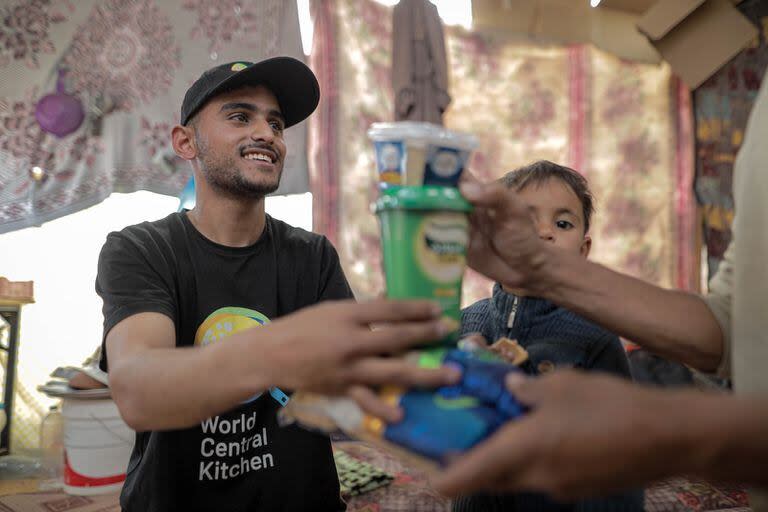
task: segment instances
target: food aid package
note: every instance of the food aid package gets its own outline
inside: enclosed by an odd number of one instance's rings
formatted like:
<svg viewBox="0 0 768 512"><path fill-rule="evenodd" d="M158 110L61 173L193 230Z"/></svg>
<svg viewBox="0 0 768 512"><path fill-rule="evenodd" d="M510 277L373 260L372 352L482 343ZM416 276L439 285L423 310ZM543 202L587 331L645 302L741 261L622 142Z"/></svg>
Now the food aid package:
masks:
<svg viewBox="0 0 768 512"><path fill-rule="evenodd" d="M295 392L287 405L280 410L278 419L282 425L295 423L302 427L331 433L339 430L353 439L362 440L391 452L413 466L429 472L447 463L452 458L468 450L491 435L507 421L513 421L526 413L526 409L505 387L505 377L512 372L522 372L512 361L524 360L526 356L523 349L509 351L516 343L503 339L489 348L468 340L460 342L458 348L432 348L409 353L403 356L423 367L433 368L448 364L461 369L462 377L457 384L434 389L406 389L390 387L379 390L379 396L386 402L400 407L404 414L401 422L389 424L364 412L353 400L342 397L330 397L304 392Z"/></svg>

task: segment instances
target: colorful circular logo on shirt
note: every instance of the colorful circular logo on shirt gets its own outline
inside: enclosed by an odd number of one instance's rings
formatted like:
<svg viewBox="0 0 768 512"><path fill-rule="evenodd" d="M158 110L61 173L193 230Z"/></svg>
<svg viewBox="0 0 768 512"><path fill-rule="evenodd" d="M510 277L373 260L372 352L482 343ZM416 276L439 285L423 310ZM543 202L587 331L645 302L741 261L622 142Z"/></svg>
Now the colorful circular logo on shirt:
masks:
<svg viewBox="0 0 768 512"><path fill-rule="evenodd" d="M225 338L251 328L261 326L270 323L269 318L257 311L245 308L237 307L223 307L210 314L197 330L194 342L195 346L204 346L216 343ZM259 393L241 403L249 403L259 398L263 393Z"/></svg>
<svg viewBox="0 0 768 512"><path fill-rule="evenodd" d="M243 63L236 63L231 66L231 70L236 72L247 68L247 65Z"/></svg>
<svg viewBox="0 0 768 512"><path fill-rule="evenodd" d="M210 314L197 330L194 342L196 346L203 346L211 344L232 335L250 328L268 324L270 321L266 316L256 311L250 309L237 307L225 307L217 310Z"/></svg>

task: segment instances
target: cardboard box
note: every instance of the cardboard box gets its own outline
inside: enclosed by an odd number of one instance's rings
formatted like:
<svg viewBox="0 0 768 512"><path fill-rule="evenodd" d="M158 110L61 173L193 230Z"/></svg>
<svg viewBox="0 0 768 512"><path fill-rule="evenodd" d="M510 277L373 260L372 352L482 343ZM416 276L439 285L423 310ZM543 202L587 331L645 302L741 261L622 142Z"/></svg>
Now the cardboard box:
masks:
<svg viewBox="0 0 768 512"><path fill-rule="evenodd" d="M655 4L657 0L602 0L598 7L603 8L607 8L621 10L638 14L643 14ZM729 0L734 4L737 4L744 0Z"/></svg>
<svg viewBox="0 0 768 512"><path fill-rule="evenodd" d="M637 21L637 27L670 65L672 69L692 90L696 88L736 55L758 35L758 29L734 7L732 0L659 0Z"/></svg>
<svg viewBox="0 0 768 512"><path fill-rule="evenodd" d="M603 8L607 8L628 11L637 14L642 14L655 4L655 0L602 0L598 7Z"/></svg>
<svg viewBox="0 0 768 512"><path fill-rule="evenodd" d="M590 43L603 50L628 60L659 64L661 57L645 36L636 29L639 13L615 8L604 8L602 3L598 8L591 8L589 0L472 0L473 25L477 31L497 35L507 41L519 40L536 44L549 44L562 45ZM641 2L637 5L645 5L644 11L657 0L621 0L626 3Z"/></svg>
<svg viewBox="0 0 768 512"><path fill-rule="evenodd" d="M33 293L33 281L22 281L18 282L10 281L7 278L0 276L0 305L6 305L11 304L20 305L34 302Z"/></svg>

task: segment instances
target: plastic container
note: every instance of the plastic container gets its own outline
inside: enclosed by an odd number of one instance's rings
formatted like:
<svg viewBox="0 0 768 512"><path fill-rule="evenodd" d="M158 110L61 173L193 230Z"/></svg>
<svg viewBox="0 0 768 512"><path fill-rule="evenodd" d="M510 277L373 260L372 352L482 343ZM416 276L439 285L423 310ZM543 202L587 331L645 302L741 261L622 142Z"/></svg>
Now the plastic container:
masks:
<svg viewBox="0 0 768 512"><path fill-rule="evenodd" d="M5 455L0 458L0 481L7 480L30 479L46 479L48 475L44 470L38 453L33 455Z"/></svg>
<svg viewBox="0 0 768 512"><path fill-rule="evenodd" d="M64 399L63 401L65 466L64 471L64 489L68 494L81 495L92 495L116 492L121 488L126 477L126 470L136 434L123 421L113 400L109 399Z"/></svg>
<svg viewBox="0 0 768 512"><path fill-rule="evenodd" d="M471 154L478 144L477 139L472 135L455 132L443 129L432 139L427 147L423 180L423 185L437 185L457 187L462 174L469 160Z"/></svg>
<svg viewBox="0 0 768 512"><path fill-rule="evenodd" d="M374 144L379 182L383 186L401 186L405 185L414 186L422 185L425 165L427 148L431 141L438 136L440 127L429 123L413 122L398 122L394 123L373 123L367 133Z"/></svg>
<svg viewBox="0 0 768 512"><path fill-rule="evenodd" d="M63 422L63 417L59 405L53 405L49 410L42 420L40 430L40 440L41 460L44 471L50 479L58 479L62 478L64 465Z"/></svg>
<svg viewBox="0 0 768 512"><path fill-rule="evenodd" d="M457 330L459 325L462 281L466 265L466 253L469 227L468 216L471 206L455 188L432 186L418 187L391 187L384 190L374 206L380 223L387 297L394 299L422 298L434 300L440 304L445 315L454 321ZM457 340L457 331L455 330L439 342L443 345L452 346Z"/></svg>
<svg viewBox="0 0 768 512"><path fill-rule="evenodd" d="M373 123L367 133L375 148L378 178L382 187L397 186L417 186L428 185L457 186L461 175L472 152L477 146L477 140L474 136L448 130L436 124L417 122L396 122L392 123Z"/></svg>

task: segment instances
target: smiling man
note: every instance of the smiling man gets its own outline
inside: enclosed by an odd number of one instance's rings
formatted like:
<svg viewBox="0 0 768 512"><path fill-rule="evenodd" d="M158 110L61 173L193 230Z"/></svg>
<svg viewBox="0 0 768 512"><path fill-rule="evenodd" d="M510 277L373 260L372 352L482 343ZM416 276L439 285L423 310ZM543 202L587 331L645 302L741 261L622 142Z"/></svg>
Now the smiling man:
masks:
<svg viewBox="0 0 768 512"><path fill-rule="evenodd" d="M256 63L236 62L219 66L204 73L189 89L181 107L181 123L171 130L174 151L193 166L196 185L196 207L153 222L146 222L109 235L100 256L96 288L104 302L104 332L102 368L109 372L112 394L124 419L138 432L120 502L124 512L228 510L343 511L329 437L277 423L277 411L289 398L283 391L303 389L329 393L348 393L371 411L395 421L399 412L379 401L369 387L391 381L405 386L437 385L455 380L459 376L449 369L426 371L400 360L380 356L416 343L441 338L449 328L440 321L440 307L426 302L316 303L353 297L333 247L325 237L295 228L265 214L264 197L278 188L287 150L283 130L307 118L319 103L319 88L312 71L298 60L280 57ZM372 331L371 324L389 327Z"/></svg>

